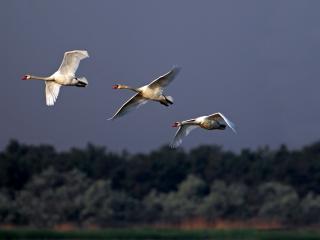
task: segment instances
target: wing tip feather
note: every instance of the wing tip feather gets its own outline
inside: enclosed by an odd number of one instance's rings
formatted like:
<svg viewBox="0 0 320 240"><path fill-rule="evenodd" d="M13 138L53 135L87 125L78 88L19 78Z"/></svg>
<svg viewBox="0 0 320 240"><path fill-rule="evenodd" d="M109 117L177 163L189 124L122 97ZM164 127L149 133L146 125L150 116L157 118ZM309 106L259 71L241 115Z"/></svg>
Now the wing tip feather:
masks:
<svg viewBox="0 0 320 240"><path fill-rule="evenodd" d="M67 51L64 53L65 55L75 53L79 53L85 56L86 57L90 57L88 51L86 50L69 50L71 51Z"/></svg>
<svg viewBox="0 0 320 240"><path fill-rule="evenodd" d="M178 65L173 65L171 71L172 71L176 72L174 73L177 74L181 71L181 67Z"/></svg>

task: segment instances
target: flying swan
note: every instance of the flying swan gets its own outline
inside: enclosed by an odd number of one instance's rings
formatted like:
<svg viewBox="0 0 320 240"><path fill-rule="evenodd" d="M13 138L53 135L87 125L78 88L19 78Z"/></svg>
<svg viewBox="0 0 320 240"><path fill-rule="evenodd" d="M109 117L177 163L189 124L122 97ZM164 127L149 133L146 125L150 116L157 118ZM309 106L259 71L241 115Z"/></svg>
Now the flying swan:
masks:
<svg viewBox="0 0 320 240"><path fill-rule="evenodd" d="M179 127L170 146L173 148L179 147L178 146L182 143L182 139L188 135L191 131L199 127L208 130L225 130L226 126L228 126L236 133L235 127L234 123L233 123L225 117L222 113L218 112L208 116L203 116L192 119L179 122L175 122L172 127Z"/></svg>
<svg viewBox="0 0 320 240"><path fill-rule="evenodd" d="M41 80L45 81L45 86L46 104L49 106L53 106L56 101L59 94L60 88L62 86L68 86L85 87L89 84L85 77L74 77L81 60L89 57L88 52L84 50L75 50L73 51L69 51L64 53L64 57L62 62L58 70L49 77L43 77L28 75L23 76L22 80Z"/></svg>
<svg viewBox="0 0 320 240"><path fill-rule="evenodd" d="M168 86L174 79L180 71L180 67L175 67L167 73L154 80L150 83L146 85L139 88L134 88L124 85L117 84L113 86L113 89L128 89L134 91L136 94L132 97L120 107L113 117L112 117L107 120L112 120L120 117L124 115L130 111L144 104L149 100L158 102L163 105L168 106L173 104L173 99L171 96L167 96L163 94L164 87Z"/></svg>

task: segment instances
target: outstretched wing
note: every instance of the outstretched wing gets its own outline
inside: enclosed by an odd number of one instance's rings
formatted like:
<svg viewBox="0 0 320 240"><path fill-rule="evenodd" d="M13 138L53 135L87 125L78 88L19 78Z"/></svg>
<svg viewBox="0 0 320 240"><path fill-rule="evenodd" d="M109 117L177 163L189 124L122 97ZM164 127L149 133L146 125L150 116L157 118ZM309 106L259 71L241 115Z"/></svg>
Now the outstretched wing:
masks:
<svg viewBox="0 0 320 240"><path fill-rule="evenodd" d="M138 93L131 98L119 108L119 109L112 118L107 119L110 120L112 120L120 117L124 115L130 111L139 107L147 102L148 101L139 94L141 93Z"/></svg>
<svg viewBox="0 0 320 240"><path fill-rule="evenodd" d="M236 134L235 124L232 122L221 113L219 112L208 116L208 119L213 119L211 120L219 121L223 120Z"/></svg>
<svg viewBox="0 0 320 240"><path fill-rule="evenodd" d="M46 86L45 87L46 102L47 106L53 106L56 101L59 94L60 89L61 85L52 81L45 81Z"/></svg>
<svg viewBox="0 0 320 240"><path fill-rule="evenodd" d="M180 71L180 68L178 67L172 67L174 68L167 73L163 75L151 82L148 86L152 89L152 88L156 88L158 87L163 88L170 84L174 79Z"/></svg>
<svg viewBox="0 0 320 240"><path fill-rule="evenodd" d="M172 142L170 145L173 148L175 148L182 144L182 140L183 138L189 135L190 132L195 129L198 128L198 125L183 125L181 126L180 126L176 133Z"/></svg>
<svg viewBox="0 0 320 240"><path fill-rule="evenodd" d="M89 57L88 52L85 50L75 50L73 51L69 51L64 53L64 57L62 62L58 70L61 74L65 75L70 74L75 74L75 71L76 73L78 67L81 60Z"/></svg>

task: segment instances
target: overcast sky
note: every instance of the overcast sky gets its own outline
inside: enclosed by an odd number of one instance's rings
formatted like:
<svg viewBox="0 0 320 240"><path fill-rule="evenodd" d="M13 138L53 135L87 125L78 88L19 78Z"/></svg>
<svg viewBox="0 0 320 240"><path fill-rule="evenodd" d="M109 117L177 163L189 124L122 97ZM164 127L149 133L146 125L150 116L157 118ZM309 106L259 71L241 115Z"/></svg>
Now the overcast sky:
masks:
<svg viewBox="0 0 320 240"><path fill-rule="evenodd" d="M4 147L11 138L30 144L44 143L53 145L59 149L67 149L72 146L83 147L89 142L104 146L113 151L128 150L132 152L146 152L168 143L172 138L176 129L170 128L173 122L220 111L237 124L238 134L234 135L230 129L223 131L210 131L196 130L184 140L183 147L187 149L203 144L220 144L226 149L237 150L247 147L253 148L268 145L274 148L284 143L293 149L320 139L320 113L319 109L320 67L320 1L271 0L267 1L175 1L171 0L161 1L140 0L134 1L79 1L11 0L0 2L0 49L1 53L0 66L1 71L0 106L1 117L0 132L0 150ZM86 76L89 82L89 88L63 87L55 107L45 106L44 83L36 81L21 81L21 76L28 73L36 75L50 75L59 68L64 52L76 49L87 49L91 58L81 61L77 76ZM174 97L176 103L168 108L158 103L151 102L123 117L114 121L106 121L133 94L128 91L116 91L110 87L116 83L140 86L169 71L173 65L179 65L183 70L166 90L166 94Z"/></svg>

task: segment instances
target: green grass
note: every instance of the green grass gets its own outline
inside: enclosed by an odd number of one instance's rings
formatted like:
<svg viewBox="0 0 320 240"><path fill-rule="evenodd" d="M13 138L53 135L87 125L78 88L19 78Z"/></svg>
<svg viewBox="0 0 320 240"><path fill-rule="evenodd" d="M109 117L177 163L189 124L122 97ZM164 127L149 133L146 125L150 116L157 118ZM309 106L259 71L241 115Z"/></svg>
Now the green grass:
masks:
<svg viewBox="0 0 320 240"><path fill-rule="evenodd" d="M96 230L92 231L84 230L65 232L60 232L48 230L13 229L15 230L0 230L0 239L28 239L32 238L39 239L118 239L129 239L133 240L137 239L146 239L150 240L157 239L192 239L233 240L241 239L246 240L303 240L313 240L320 239L320 232L303 230L287 231L283 231L279 230L273 231L268 230L264 231L260 230L191 230L157 229L116 229Z"/></svg>

